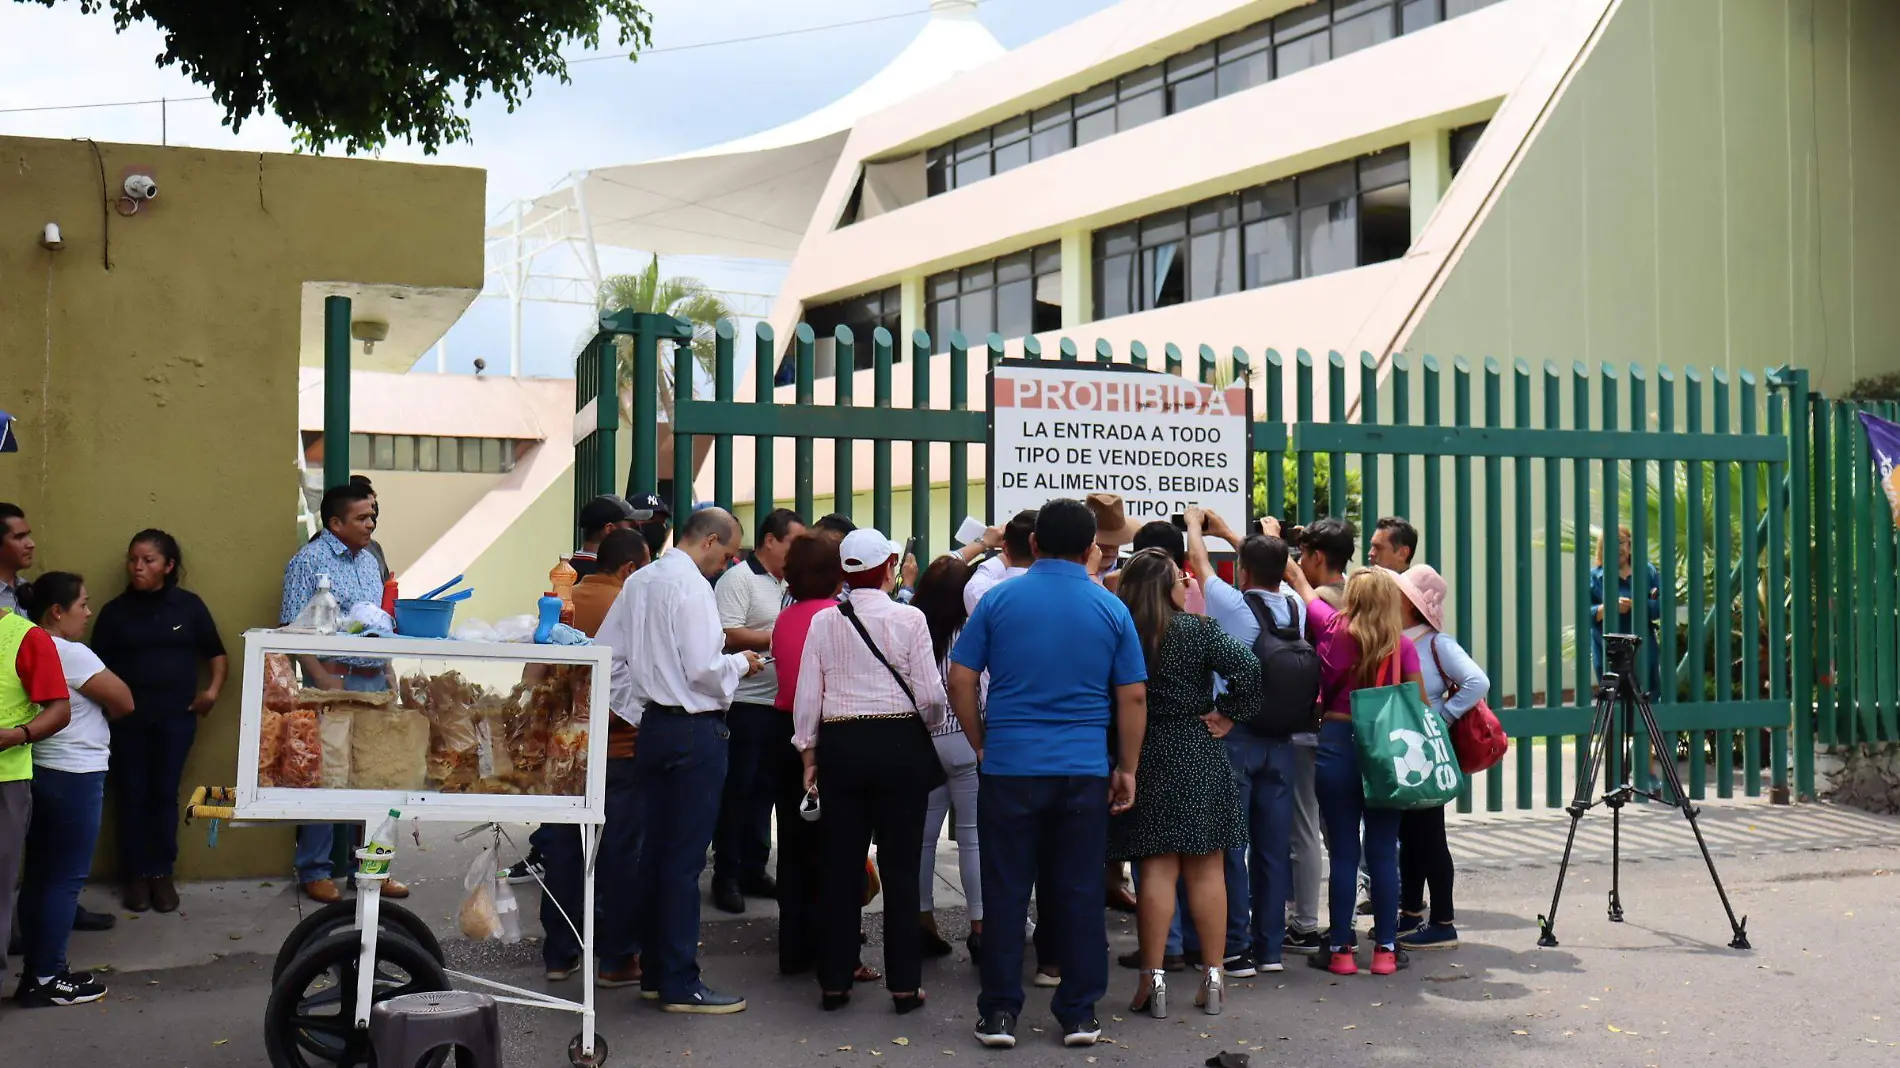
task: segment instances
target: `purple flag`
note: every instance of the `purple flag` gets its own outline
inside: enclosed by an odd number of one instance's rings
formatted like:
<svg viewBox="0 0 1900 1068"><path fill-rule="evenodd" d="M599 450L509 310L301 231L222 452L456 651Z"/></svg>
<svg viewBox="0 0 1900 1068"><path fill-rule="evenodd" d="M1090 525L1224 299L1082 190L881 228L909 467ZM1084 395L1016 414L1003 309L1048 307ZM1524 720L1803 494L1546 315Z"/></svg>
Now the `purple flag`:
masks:
<svg viewBox="0 0 1900 1068"><path fill-rule="evenodd" d="M1900 526L1900 425L1871 415L1861 411L1859 415L1868 436L1871 454L1890 505L1896 526Z"/></svg>

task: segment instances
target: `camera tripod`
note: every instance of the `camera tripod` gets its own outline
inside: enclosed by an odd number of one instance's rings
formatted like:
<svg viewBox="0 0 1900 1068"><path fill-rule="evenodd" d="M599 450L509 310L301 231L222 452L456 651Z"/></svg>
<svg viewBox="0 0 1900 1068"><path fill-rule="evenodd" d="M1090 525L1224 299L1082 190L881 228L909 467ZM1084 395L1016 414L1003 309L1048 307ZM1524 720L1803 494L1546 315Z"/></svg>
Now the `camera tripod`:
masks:
<svg viewBox="0 0 1900 1068"><path fill-rule="evenodd" d="M1659 729L1649 698L1637 687L1635 660L1641 639L1635 635L1605 634L1606 657L1614 670L1605 673L1598 691L1588 758L1578 771L1573 802L1567 808L1572 820L1548 916L1539 915L1539 947L1557 947L1554 923L1580 821L1588 811L1602 805L1612 813L1612 884L1608 897L1608 919L1616 924L1624 921L1624 912L1620 894L1620 816L1622 807L1638 797L1678 807L1691 828L1732 929L1731 949L1750 949L1744 917L1737 919L1697 821L1699 813L1689 800L1674 759L1673 739ZM1653 753L1659 754L1668 794L1636 788L1633 746L1639 716ZM1592 801L1599 774L1614 774L1605 767L1607 756L1615 751L1624 781Z"/></svg>

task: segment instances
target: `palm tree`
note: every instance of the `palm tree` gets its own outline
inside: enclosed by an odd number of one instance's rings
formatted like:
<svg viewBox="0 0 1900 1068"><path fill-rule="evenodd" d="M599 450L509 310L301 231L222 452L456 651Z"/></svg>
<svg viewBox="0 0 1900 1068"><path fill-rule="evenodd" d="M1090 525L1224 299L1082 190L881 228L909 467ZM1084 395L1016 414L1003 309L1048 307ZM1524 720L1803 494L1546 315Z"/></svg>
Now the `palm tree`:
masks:
<svg viewBox="0 0 1900 1068"><path fill-rule="evenodd" d="M694 330L692 349L696 363L709 377L714 371L714 323L733 316L732 310L718 295L698 279L690 277L662 277L657 253L646 268L638 273L609 276L601 283L597 300L601 312L624 310L670 315L690 322ZM624 336L617 339L617 380L623 419L630 420L633 385L632 339ZM674 366L670 351L661 353L658 407L670 420L674 407ZM684 386L690 395L693 383Z"/></svg>

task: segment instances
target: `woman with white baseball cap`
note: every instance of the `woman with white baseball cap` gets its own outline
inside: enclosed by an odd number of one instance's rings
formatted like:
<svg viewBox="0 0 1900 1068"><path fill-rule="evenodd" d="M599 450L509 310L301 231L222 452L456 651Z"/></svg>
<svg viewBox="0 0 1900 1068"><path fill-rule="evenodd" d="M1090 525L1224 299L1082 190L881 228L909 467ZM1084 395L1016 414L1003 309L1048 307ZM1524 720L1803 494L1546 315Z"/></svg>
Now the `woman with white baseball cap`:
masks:
<svg viewBox="0 0 1900 1068"><path fill-rule="evenodd" d="M947 700L925 616L917 609L894 601L884 592L902 548L874 529L858 528L845 536L838 549L847 592L835 611L815 615L802 652L793 704L794 742L803 758L806 788L820 793L819 844L818 976L825 1010L839 1009L849 1002L858 956L865 855L876 841L887 916L902 918L918 914L923 823L929 794L946 779L929 734L947 715ZM921 1007L922 930L916 923L892 922L885 929L886 983L900 1015Z"/></svg>

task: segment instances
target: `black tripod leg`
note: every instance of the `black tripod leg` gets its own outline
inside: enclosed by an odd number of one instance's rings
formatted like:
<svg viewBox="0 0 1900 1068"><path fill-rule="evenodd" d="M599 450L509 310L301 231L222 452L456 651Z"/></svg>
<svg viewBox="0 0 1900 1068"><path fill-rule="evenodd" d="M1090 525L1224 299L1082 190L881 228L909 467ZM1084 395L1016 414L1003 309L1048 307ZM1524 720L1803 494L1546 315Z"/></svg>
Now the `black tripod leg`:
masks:
<svg viewBox="0 0 1900 1068"><path fill-rule="evenodd" d="M1752 949L1746 934L1746 916L1737 919L1698 823L1698 812L1684 790L1676 763L1672 760L1664 764L1666 779L1679 808L1692 830L1731 927L1733 936L1728 947L1736 949ZM1653 746L1657 745L1662 736L1649 701L1644 697L1639 699L1637 706Z"/></svg>
<svg viewBox="0 0 1900 1068"><path fill-rule="evenodd" d="M1614 786L1607 791L1607 801L1612 813L1612 884L1608 897L1607 916L1610 922L1621 923L1625 919L1620 894L1620 825L1621 809L1631 795L1635 770L1635 696L1633 684L1619 676L1613 692L1614 709L1611 717L1619 726L1619 733L1612 743L1615 758L1613 771L1621 774Z"/></svg>
<svg viewBox="0 0 1900 1068"><path fill-rule="evenodd" d="M1620 825L1621 803L1613 800L1610 804L1612 813L1612 884L1608 898L1608 918L1610 922L1619 923L1623 922L1624 916L1620 895Z"/></svg>
<svg viewBox="0 0 1900 1068"><path fill-rule="evenodd" d="M1549 913L1538 917L1540 931L1538 946L1553 947L1559 944L1554 934L1554 923L1581 818L1592 805L1590 794L1594 791L1609 735L1609 719L1612 707L1606 696L1600 694L1591 729L1592 740L1586 761L1578 770L1572 803L1568 807L1572 821L1567 837Z"/></svg>

